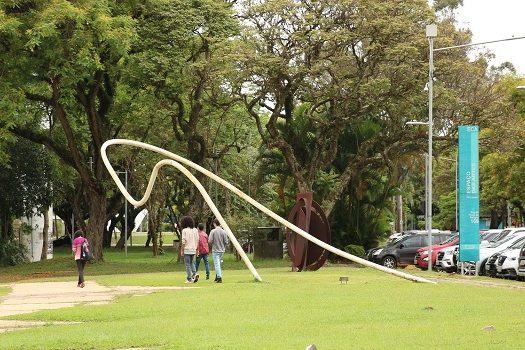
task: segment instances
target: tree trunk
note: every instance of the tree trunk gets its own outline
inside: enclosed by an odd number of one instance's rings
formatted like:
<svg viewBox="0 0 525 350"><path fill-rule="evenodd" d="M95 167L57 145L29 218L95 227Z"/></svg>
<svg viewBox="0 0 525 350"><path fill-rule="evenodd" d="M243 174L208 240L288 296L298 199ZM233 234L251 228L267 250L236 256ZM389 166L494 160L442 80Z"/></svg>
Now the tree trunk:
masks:
<svg viewBox="0 0 525 350"><path fill-rule="evenodd" d="M207 208L207 205L202 195L194 185L191 182L190 184L192 187L190 194L190 200L189 211L192 215L195 221L199 222L203 220L205 216L204 214ZM198 173L196 177L203 185L207 179L205 175ZM217 186L216 189L222 186L218 184L214 184ZM213 196L211 192L208 195Z"/></svg>
<svg viewBox="0 0 525 350"><path fill-rule="evenodd" d="M232 205L232 200L231 191L223 187L224 191L225 203L225 210L223 214L224 215L230 217L231 217L232 213L232 209L231 211Z"/></svg>
<svg viewBox="0 0 525 350"><path fill-rule="evenodd" d="M157 222L156 217L157 219L157 213L152 213L150 212L148 216L148 237L151 238L152 244L152 250L153 256L157 256L158 255L157 236Z"/></svg>
<svg viewBox="0 0 525 350"><path fill-rule="evenodd" d="M48 230L49 232L49 207L45 207L43 211L44 222L43 231L43 242L41 256L41 260L47 260L47 254L49 241L48 236L49 238Z"/></svg>
<svg viewBox="0 0 525 350"><path fill-rule="evenodd" d="M3 212L0 218L0 238L7 240L12 237L13 233L11 215L12 214L8 211L4 212Z"/></svg>
<svg viewBox="0 0 525 350"><path fill-rule="evenodd" d="M1 213L0 222L0 238L4 240L7 240L8 236L8 226L7 228L8 221L6 217L7 216L5 212L3 212Z"/></svg>
<svg viewBox="0 0 525 350"><path fill-rule="evenodd" d="M496 210L491 210L491 214L490 229L497 229L499 226L501 222L501 217Z"/></svg>
<svg viewBox="0 0 525 350"><path fill-rule="evenodd" d="M104 228L106 224L106 197L105 193L99 193L91 190L89 194L89 221L86 234L93 252L93 258L95 261L99 261L103 260L103 240Z"/></svg>

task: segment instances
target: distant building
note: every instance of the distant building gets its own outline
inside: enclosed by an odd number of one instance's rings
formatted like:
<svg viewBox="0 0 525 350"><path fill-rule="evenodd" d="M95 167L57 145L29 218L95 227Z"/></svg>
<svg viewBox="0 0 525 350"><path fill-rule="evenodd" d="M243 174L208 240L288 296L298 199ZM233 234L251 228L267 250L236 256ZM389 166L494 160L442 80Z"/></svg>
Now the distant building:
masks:
<svg viewBox="0 0 525 350"><path fill-rule="evenodd" d="M31 262L40 261L43 243L44 216L34 211L32 216L20 218L13 221L13 230L15 238L19 240L28 250L27 257ZM54 220L50 220L54 217L53 209L49 208L48 216L50 219L48 234L47 259L53 259L53 224Z"/></svg>

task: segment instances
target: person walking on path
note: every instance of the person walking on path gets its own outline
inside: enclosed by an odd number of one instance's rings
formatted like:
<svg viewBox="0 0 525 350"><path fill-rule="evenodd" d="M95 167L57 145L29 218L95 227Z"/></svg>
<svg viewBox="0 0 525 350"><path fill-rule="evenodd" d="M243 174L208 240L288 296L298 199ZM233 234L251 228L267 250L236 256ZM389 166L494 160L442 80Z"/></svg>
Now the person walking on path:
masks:
<svg viewBox="0 0 525 350"><path fill-rule="evenodd" d="M215 281L217 283L222 283L222 275L221 262L225 251L229 241L226 232L222 228L217 218L213 220L214 229L210 232L209 239L209 243L211 247L216 276Z"/></svg>
<svg viewBox="0 0 525 350"><path fill-rule="evenodd" d="M74 257L79 275L77 287L84 288L85 286L84 273L84 269L86 261L81 259L81 253L82 249L81 248L84 243L89 246L88 240L84 236L83 232L81 230L77 230L74 235L74 239L72 243L72 249L74 253Z"/></svg>
<svg viewBox="0 0 525 350"><path fill-rule="evenodd" d="M199 241L199 235L195 226L193 218L189 216L185 216L181 218L182 237L181 248L181 255L184 255L184 260L187 274L185 283L195 283L199 280L199 276L196 272L195 266L193 262L193 259L197 252L198 245Z"/></svg>
<svg viewBox="0 0 525 350"><path fill-rule="evenodd" d="M201 258L204 262L206 274L206 280L208 280L210 272L209 266L208 255L209 255L208 236L204 230L204 226L201 222L198 226L199 241L198 246L195 267L196 272L198 272L199 266Z"/></svg>

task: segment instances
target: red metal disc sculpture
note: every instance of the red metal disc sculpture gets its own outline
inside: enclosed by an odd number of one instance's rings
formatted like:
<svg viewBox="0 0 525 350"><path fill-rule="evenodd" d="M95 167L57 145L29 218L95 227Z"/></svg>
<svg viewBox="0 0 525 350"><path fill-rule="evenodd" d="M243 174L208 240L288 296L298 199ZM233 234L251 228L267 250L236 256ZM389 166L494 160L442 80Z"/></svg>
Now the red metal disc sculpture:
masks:
<svg viewBox="0 0 525 350"><path fill-rule="evenodd" d="M313 200L313 194L309 192L297 194L297 200L288 217L288 221L322 241L331 244L331 236L327 218L318 203ZM316 271L323 266L328 256L328 251L309 241L303 237L287 228L286 233L288 252L291 259L294 269L299 271L306 270Z"/></svg>

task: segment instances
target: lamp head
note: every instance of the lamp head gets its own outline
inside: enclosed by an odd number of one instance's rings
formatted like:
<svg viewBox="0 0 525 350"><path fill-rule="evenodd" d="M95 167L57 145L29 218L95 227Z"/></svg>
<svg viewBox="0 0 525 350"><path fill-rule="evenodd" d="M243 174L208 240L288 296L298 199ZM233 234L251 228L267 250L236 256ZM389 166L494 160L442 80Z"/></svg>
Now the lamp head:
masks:
<svg viewBox="0 0 525 350"><path fill-rule="evenodd" d="M426 26L426 36L429 38L433 38L437 36L437 24L433 23L431 24Z"/></svg>

